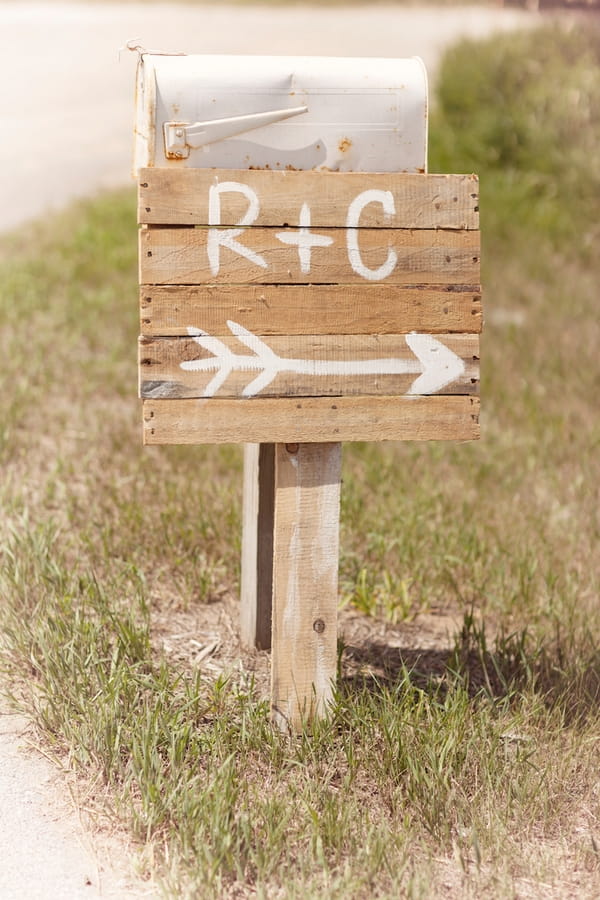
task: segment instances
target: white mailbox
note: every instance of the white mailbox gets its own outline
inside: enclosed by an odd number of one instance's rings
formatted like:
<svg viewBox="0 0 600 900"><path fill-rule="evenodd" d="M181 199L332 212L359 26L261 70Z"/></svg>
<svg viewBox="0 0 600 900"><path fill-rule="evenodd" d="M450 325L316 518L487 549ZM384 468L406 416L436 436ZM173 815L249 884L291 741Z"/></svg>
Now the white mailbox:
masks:
<svg viewBox="0 0 600 900"><path fill-rule="evenodd" d="M403 59L233 56L174 56L143 53L138 68L135 160L134 171L146 166L248 169L390 172L422 172L426 171L427 135L427 80L423 63L419 58Z"/></svg>
<svg viewBox="0 0 600 900"><path fill-rule="evenodd" d="M243 643L267 649L272 644L272 711L280 727L299 728L307 716L326 709L336 672L338 525L342 441L389 440L461 440L478 438L478 333L480 329L478 190L475 176L427 175L427 80L421 60L168 55L143 53L138 67L135 172L139 174L138 219L140 225L140 395L143 401L144 439L148 444L246 442L241 593Z"/></svg>

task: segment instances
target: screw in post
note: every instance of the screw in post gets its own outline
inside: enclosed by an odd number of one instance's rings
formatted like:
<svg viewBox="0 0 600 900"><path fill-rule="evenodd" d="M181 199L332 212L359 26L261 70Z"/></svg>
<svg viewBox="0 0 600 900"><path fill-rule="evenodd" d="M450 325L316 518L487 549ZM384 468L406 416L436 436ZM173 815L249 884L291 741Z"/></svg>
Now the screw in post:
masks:
<svg viewBox="0 0 600 900"><path fill-rule="evenodd" d="M286 451L290 454L297 454L299 449L299 444L297 443L290 443L286 444Z"/></svg>
<svg viewBox="0 0 600 900"><path fill-rule="evenodd" d="M313 625L313 629L316 633L321 634L325 631L326 626L324 620L319 618L314 621Z"/></svg>

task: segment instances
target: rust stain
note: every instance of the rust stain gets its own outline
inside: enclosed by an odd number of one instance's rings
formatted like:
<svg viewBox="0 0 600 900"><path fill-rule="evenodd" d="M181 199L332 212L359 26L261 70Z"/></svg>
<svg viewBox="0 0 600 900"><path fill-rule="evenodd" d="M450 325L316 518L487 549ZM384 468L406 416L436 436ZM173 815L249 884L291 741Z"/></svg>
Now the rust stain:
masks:
<svg viewBox="0 0 600 900"><path fill-rule="evenodd" d="M349 151L352 146L352 141L347 137L343 137L339 143L338 148L341 153L345 153Z"/></svg>

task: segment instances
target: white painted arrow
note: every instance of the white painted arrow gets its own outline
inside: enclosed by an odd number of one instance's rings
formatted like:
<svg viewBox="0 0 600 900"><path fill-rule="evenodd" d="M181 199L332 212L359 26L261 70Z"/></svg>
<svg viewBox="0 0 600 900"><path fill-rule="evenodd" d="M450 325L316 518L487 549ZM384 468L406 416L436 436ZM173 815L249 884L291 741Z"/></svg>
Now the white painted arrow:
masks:
<svg viewBox="0 0 600 900"><path fill-rule="evenodd" d="M217 371L206 387L203 396L213 397L232 371L254 371L259 370L260 374L247 385L242 392L243 396L255 396L268 386L279 373L286 372L316 376L338 375L343 376L371 374L419 374L406 394L433 394L454 381L464 373L465 367L464 361L432 335L412 333L405 336L406 343L415 355L416 359L384 358L361 360L316 360L280 357L262 340L244 327L232 321L227 321L228 328L238 340L252 350L254 355L239 355L234 353L220 340L195 327L189 326L187 332L203 348L213 354L211 358L186 361L179 364L181 368L188 371Z"/></svg>

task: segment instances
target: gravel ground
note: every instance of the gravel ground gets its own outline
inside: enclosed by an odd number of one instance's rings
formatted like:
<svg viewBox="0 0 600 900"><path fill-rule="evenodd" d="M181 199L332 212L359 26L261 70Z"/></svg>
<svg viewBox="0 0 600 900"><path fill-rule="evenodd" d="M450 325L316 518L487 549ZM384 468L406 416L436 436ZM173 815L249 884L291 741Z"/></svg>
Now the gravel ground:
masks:
<svg viewBox="0 0 600 900"><path fill-rule="evenodd" d="M372 6L347 9L156 5L0 2L0 169L0 231L60 208L73 198L129 182L133 118L134 54L117 52L129 39L138 38L147 49L205 52L387 56L421 55L432 75L443 48L461 36L481 36L531 23L533 17L521 11L500 9ZM128 878L130 851L119 839L87 834L73 808L65 783L55 767L30 745L26 722L0 706L0 897L4 900L68 900L81 898L152 896L152 888Z"/></svg>
<svg viewBox="0 0 600 900"><path fill-rule="evenodd" d="M95 900L105 898L136 900L158 896L151 885L136 881L131 872L131 853L124 839L111 834L105 829L96 828L93 834L87 832L75 811L65 779L59 769L36 749L33 732L23 717L13 714L0 704L0 899L5 900Z"/></svg>

